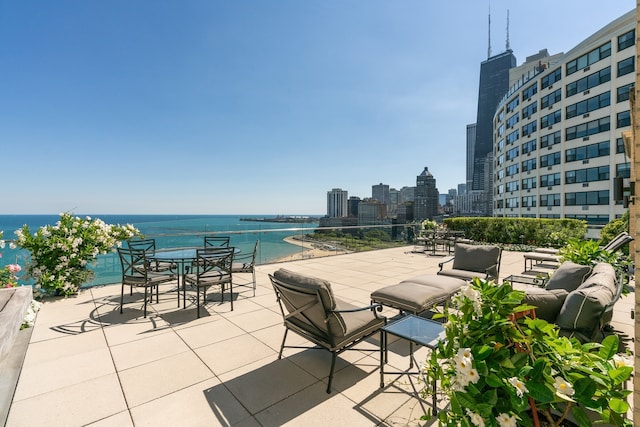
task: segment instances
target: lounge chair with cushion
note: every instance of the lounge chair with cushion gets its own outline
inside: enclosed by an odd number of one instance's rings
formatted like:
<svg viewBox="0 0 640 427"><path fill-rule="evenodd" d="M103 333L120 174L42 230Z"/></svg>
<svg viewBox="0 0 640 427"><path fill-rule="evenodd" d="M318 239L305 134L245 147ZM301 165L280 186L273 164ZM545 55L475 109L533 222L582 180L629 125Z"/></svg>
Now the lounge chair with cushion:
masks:
<svg viewBox="0 0 640 427"><path fill-rule="evenodd" d="M303 275L284 269L279 269L269 276L278 300L284 322L285 330L278 358L282 358L283 348L310 348L297 346L286 346L285 343L289 330L312 342L321 348L331 352L332 358L326 392L330 393L337 355L361 342L378 331L386 323L386 318L378 315L377 310L382 307L378 305L359 307L336 298L328 281Z"/></svg>
<svg viewBox="0 0 640 427"><path fill-rule="evenodd" d="M439 275L454 277L466 280L471 280L476 277L487 280L498 281L501 258L501 248L497 246L487 245L474 245L462 243L456 243L454 251L454 257L438 264L440 269L437 273ZM452 263L452 268L444 268L447 263Z"/></svg>

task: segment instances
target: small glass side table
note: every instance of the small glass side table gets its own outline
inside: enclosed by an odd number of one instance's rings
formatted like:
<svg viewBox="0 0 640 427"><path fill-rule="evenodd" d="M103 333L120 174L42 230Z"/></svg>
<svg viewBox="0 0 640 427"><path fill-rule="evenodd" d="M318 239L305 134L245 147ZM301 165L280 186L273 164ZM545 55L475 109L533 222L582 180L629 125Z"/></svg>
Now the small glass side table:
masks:
<svg viewBox="0 0 640 427"><path fill-rule="evenodd" d="M445 331L444 327L441 323L410 314L386 325L381 328L380 355L380 388L384 388L384 373L397 375L414 374L424 375L420 370L420 366L416 361L413 352L413 344L422 345L432 350L435 349L440 341L445 339ZM407 371L397 372L384 372L384 366L387 362L387 342L388 334L407 340L410 347L410 364ZM432 402L434 413L437 414L436 399L436 383L433 381L433 397ZM418 369L412 372L414 365Z"/></svg>

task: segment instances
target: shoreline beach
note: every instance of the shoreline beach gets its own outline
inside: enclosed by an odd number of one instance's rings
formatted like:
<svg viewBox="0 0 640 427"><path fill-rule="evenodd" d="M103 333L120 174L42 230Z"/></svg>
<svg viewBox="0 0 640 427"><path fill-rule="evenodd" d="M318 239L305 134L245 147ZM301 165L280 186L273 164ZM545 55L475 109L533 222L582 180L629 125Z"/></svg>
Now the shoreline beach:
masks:
<svg viewBox="0 0 640 427"><path fill-rule="evenodd" d="M324 257L332 255L347 253L342 250L337 251L321 249L315 246L315 242L309 241L302 241L297 238L297 236L290 236L282 239L287 243L301 247L301 251L297 253L278 259L277 262L283 262L292 261L311 258Z"/></svg>

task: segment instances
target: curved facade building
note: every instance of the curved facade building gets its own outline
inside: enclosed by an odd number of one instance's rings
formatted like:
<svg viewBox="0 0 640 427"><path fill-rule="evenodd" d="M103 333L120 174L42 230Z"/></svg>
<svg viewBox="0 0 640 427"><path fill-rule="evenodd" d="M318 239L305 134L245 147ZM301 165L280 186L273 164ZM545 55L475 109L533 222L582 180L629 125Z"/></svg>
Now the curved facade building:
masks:
<svg viewBox="0 0 640 427"><path fill-rule="evenodd" d="M629 160L624 151L622 132L631 128L629 90L635 84L635 39L636 11L632 10L603 28L566 53L550 56L544 51L527 59L524 64L511 70L511 88L499 104L493 120L493 216L514 217L573 218L586 220L590 225L603 225L625 212L621 201L614 200L614 177L630 178Z"/></svg>

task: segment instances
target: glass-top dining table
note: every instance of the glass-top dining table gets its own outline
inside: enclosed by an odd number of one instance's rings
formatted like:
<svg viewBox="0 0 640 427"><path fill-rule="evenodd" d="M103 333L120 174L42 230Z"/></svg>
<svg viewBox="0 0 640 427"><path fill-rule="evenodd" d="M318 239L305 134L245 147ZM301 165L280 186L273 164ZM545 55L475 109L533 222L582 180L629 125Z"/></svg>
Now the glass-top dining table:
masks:
<svg viewBox="0 0 640 427"><path fill-rule="evenodd" d="M186 285L185 280L186 268L197 261L197 249L205 249L202 247L181 247L179 248L156 249L153 255L148 256L151 261L175 263L179 268L178 272L179 276L178 289L182 286L183 296L183 308L186 308ZM238 248L234 247L228 247L233 250L235 255L240 252Z"/></svg>

